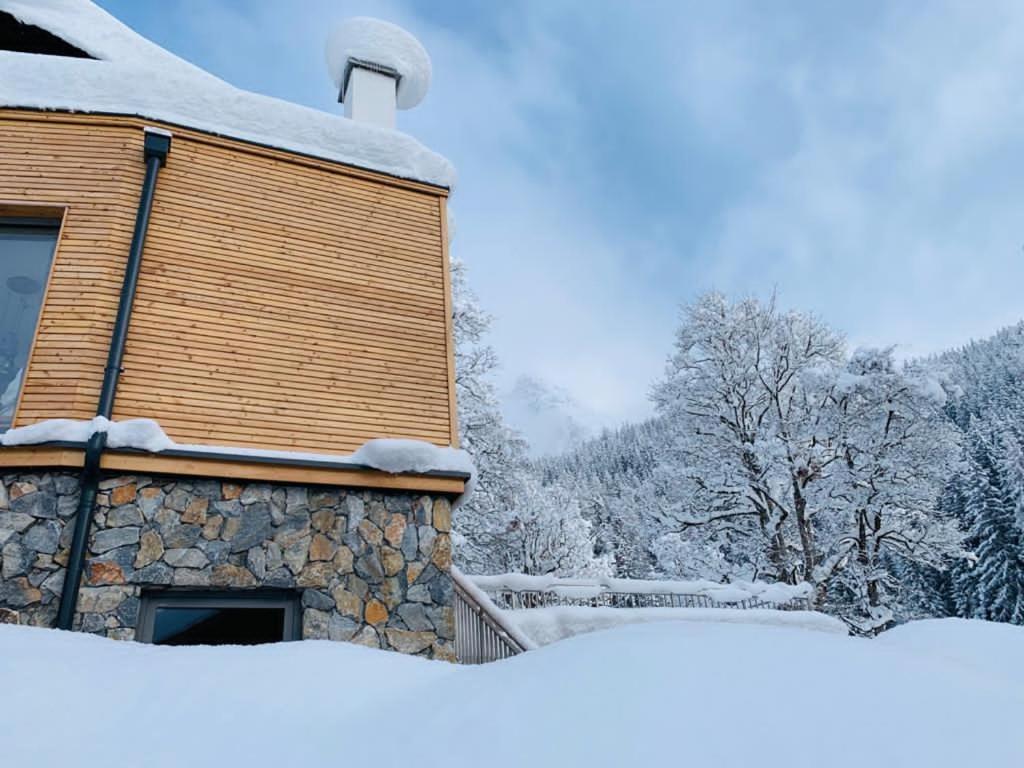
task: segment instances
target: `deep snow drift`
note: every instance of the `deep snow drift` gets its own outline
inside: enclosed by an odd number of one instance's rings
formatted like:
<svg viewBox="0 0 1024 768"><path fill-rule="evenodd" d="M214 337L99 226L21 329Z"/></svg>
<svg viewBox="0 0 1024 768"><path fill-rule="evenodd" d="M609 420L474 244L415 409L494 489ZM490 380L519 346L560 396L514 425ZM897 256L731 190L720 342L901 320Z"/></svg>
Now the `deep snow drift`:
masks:
<svg viewBox="0 0 1024 768"><path fill-rule="evenodd" d="M4 764L22 767L66 764L93 768L123 766L423 765L449 768L643 765L711 767L981 766L1004 767L1021 765L1020 721L1024 713L1024 628L944 619L907 625L873 641L790 628L693 623L641 625L585 635L493 665L463 668L327 641L244 648L163 648L32 628L0 626L0 736Z"/></svg>

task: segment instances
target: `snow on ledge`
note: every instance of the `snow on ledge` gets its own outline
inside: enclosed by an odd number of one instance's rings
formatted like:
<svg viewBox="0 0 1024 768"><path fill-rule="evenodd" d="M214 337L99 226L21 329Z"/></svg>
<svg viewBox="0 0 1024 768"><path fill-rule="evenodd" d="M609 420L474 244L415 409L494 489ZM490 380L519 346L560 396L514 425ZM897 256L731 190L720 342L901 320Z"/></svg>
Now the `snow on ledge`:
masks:
<svg viewBox="0 0 1024 768"><path fill-rule="evenodd" d="M475 478L475 467L467 451L410 439L383 438L370 440L352 454L345 455L175 443L155 420L143 418L115 422L99 416L91 420L52 419L12 429L0 435L0 445L8 447L59 442L85 443L95 432L107 433L107 446L111 448L131 448L155 452L173 449L241 458L250 457L296 461L314 461L353 467L365 466L392 474L440 472L469 474L466 490L457 503L461 503L471 494Z"/></svg>
<svg viewBox="0 0 1024 768"><path fill-rule="evenodd" d="M33 445L60 441L85 443L95 433L107 433L107 446L113 448L135 448L152 452L157 452L175 447L175 443L164 432L157 422L150 419L134 419L117 422L98 416L91 420L54 419L8 430L0 436L0 444L7 446Z"/></svg>
<svg viewBox="0 0 1024 768"><path fill-rule="evenodd" d="M538 645L542 646L578 635L639 623L674 622L733 624L796 628L839 635L848 635L847 627L838 619L811 611L784 611L765 609L736 610L725 608L627 608L562 606L502 611L503 615Z"/></svg>
<svg viewBox="0 0 1024 768"><path fill-rule="evenodd" d="M443 471L463 472L472 475L474 471L473 462L466 451L449 447L440 447L420 440L389 438L382 438L368 441L350 456L350 463L363 464L388 473Z"/></svg>
<svg viewBox="0 0 1024 768"><path fill-rule="evenodd" d="M567 599L590 599L604 593L664 594L705 596L718 603L730 604L752 599L780 604L796 599L808 599L812 593L812 586L807 583L792 585L777 583L736 581L728 583L720 583L707 580L680 581L607 578L590 579L576 578L562 578L551 575L535 576L518 573L508 573L488 576L475 575L468 577L482 590L489 593L504 591L527 591L548 592Z"/></svg>

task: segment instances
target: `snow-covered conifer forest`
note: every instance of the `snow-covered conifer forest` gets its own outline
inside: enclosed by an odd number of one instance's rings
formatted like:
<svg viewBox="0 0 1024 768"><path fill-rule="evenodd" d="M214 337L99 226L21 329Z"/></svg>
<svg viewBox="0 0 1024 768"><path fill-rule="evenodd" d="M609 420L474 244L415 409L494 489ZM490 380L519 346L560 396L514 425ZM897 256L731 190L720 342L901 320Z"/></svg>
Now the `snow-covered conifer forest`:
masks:
<svg viewBox="0 0 1024 768"><path fill-rule="evenodd" d="M457 376L462 438L480 470L477 492L458 514L458 559L471 572L753 580L811 584L816 607L844 619L856 632L875 633L912 617L959 616L1024 624L1024 322L986 339L929 359L901 359L895 348L851 349L840 332L810 314L780 306L776 300L705 294L683 308L661 380L651 383L655 417L602 434L557 455L531 458L524 440L505 423L492 379L498 361L487 341L488 318L469 288L464 264L454 265Z"/></svg>

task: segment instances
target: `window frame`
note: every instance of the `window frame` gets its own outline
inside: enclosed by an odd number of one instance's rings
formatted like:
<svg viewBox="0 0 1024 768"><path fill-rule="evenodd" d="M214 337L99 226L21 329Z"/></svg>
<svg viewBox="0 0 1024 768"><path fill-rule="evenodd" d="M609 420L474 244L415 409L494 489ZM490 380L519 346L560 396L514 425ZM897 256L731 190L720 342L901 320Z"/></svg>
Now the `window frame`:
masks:
<svg viewBox="0 0 1024 768"><path fill-rule="evenodd" d="M68 208L64 205L24 203L9 203L0 201L0 229L9 228L37 228L43 230L52 230L54 235L54 244L41 297L39 310L28 351L20 388L8 429L12 429L17 426L23 399L33 364L44 313L47 306L50 288L57 264Z"/></svg>
<svg viewBox="0 0 1024 768"><path fill-rule="evenodd" d="M13 228L22 227L30 228L35 227L42 229L54 229L58 235L62 222L62 217L58 216L34 216L0 215L0 227L9 227Z"/></svg>
<svg viewBox="0 0 1024 768"><path fill-rule="evenodd" d="M284 608L284 617L281 642L301 641L302 612L300 595L297 591L276 589L220 590L194 589L171 589L151 590L143 589L140 598L140 606L136 629L136 641L152 644L157 610L163 608Z"/></svg>

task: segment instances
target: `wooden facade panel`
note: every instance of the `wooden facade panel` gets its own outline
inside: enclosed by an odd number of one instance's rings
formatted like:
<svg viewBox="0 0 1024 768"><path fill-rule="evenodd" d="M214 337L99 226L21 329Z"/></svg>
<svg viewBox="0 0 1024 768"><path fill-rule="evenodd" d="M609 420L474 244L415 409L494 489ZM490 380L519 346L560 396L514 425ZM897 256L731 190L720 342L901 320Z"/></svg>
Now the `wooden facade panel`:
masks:
<svg viewBox="0 0 1024 768"><path fill-rule="evenodd" d="M374 436L412 437L444 445L456 441L443 190L172 127L174 138L170 158L160 172L114 418L154 417L177 442L336 452L348 452ZM55 417L88 418L95 410L144 170L141 160L143 120L124 118L0 111L0 201L66 205L64 226L16 421L18 425Z"/></svg>
<svg viewBox="0 0 1024 768"><path fill-rule="evenodd" d="M51 203L65 208L62 235L56 252L32 356L27 369L16 424L20 425L45 418L90 418L94 411L105 358L105 347L100 339L109 338L115 314L143 171L139 160L142 150L142 132L109 126L92 127L48 121L7 120L0 114L0 201L7 203ZM74 377L56 379L35 363L36 358L61 359L74 366ZM91 232L88 238L75 236L79 228ZM95 254L95 244L102 243L107 252ZM75 325L81 322L89 323L86 331Z"/></svg>

